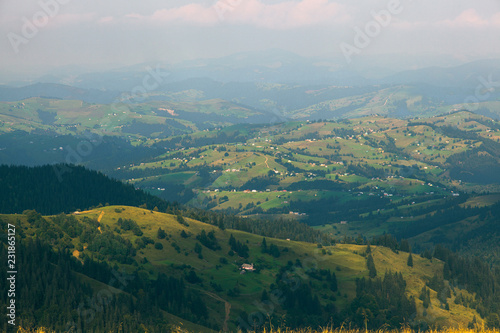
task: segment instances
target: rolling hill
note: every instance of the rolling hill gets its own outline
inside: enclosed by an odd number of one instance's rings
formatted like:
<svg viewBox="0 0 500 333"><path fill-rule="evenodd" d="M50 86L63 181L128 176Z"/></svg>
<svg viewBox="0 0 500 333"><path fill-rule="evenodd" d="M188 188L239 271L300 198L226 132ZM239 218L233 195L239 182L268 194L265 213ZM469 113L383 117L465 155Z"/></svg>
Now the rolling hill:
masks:
<svg viewBox="0 0 500 333"><path fill-rule="evenodd" d="M465 326L475 318L480 318L479 314L454 300L472 296L469 292L446 283L440 287L438 283L443 270L443 262L435 259L431 260L414 255L413 268L407 265L408 253L393 250L380 246L373 246L344 244L315 244L266 238L267 249L276 248L272 251L264 251L263 237L235 230L222 229L187 218L128 206L110 206L75 214L43 217L31 210L22 215L1 215L2 222L14 224L20 236L19 241L29 247L32 238L43 244L49 242L54 253L71 253L74 259L66 257L52 263L58 268L68 260L75 283L89 283L94 294L107 287L99 282L108 283L110 274L119 271L126 279L123 286L117 287L123 293L133 295L138 307L144 300L139 289L149 285L150 291L160 280L171 279L169 283L184 281L183 295L177 297L197 298L206 305L206 314L176 308L176 300L159 292L155 301L155 294L147 294L154 306L150 311L164 311L183 316L217 329L262 326L264 317L279 325L279 318L286 313L286 326L319 326L319 321L329 317L334 325L339 325L348 318L356 323L358 316L350 310L355 302L366 302L358 289L363 281L387 284L396 283L399 278L404 279L403 294L394 293L393 297L403 297L415 303L415 312L406 314L410 325L421 327L430 324L445 326ZM310 302L319 312L297 317L294 302ZM367 257L372 257L381 280L368 278ZM424 288L430 289L430 306L424 307L419 295ZM386 306L381 303L371 319L374 328ZM175 325L179 322L164 314L162 323ZM252 263L255 270L242 274L241 266ZM83 327L93 327L100 319L82 323ZM48 325L35 314L32 323ZM454 292L443 299L441 287ZM157 323L148 319L149 327L154 328ZM95 310L95 318L101 318L100 310ZM38 313L47 313L48 308L42 307ZM171 299L166 304L159 296ZM69 308L74 317L77 310ZM48 261L58 257L52 254ZM391 298L392 303L401 301Z"/></svg>
<svg viewBox="0 0 500 333"><path fill-rule="evenodd" d="M18 313L24 327L44 326L56 330L74 329L104 331L123 329L127 331L147 330L158 333L178 327L196 331L255 329L266 326L296 328L307 327L316 328L328 322L336 328L347 322L358 327L400 327L403 323L423 330L431 325L461 327L477 323L495 327L499 278L497 272L481 260L462 257L440 246L410 255L410 243L387 235L368 239L361 236L338 239L292 220L261 220L209 212L171 204L84 168L68 166L62 182L58 181L52 166L33 168L4 166L1 173L5 197L11 201L0 211L18 210L41 203L43 208L74 213L43 216L33 209L26 209L21 214L0 214L2 232L16 228L18 278ZM490 207L492 216L496 216L496 198L491 196L471 197L463 204ZM84 201L86 197L137 206L109 205L74 211L75 199L82 199L81 209L92 203ZM7 256L7 238L0 238L2 258ZM483 228L492 220L485 216ZM2 284L2 292L7 293L7 284ZM8 278L3 270L1 278Z"/></svg>
<svg viewBox="0 0 500 333"><path fill-rule="evenodd" d="M139 165L123 166L109 173L114 176L131 182L137 186L166 199L178 198L192 206L260 218L280 218L305 222L334 237L355 237L360 233L369 237L389 233L414 240L414 246L426 247L442 242L456 249L472 249L497 262L498 247L478 240L490 236L494 245L498 236L498 224L495 217L498 204L499 179L495 175L499 164L498 123L490 118L463 111L437 117L402 120L383 117L366 117L342 121L292 122L270 125L238 125L215 131L202 132L158 141L150 146L167 152ZM454 234L461 237L444 236Z"/></svg>

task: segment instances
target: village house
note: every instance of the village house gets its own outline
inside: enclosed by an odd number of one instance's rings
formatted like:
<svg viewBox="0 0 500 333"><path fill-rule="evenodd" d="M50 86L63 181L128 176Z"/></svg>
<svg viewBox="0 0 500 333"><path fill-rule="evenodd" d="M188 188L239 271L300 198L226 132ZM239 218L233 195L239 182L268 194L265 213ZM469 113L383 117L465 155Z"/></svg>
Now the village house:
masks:
<svg viewBox="0 0 500 333"><path fill-rule="evenodd" d="M252 272L255 270L253 262L252 264L244 264L241 266L241 270L243 271L247 271Z"/></svg>

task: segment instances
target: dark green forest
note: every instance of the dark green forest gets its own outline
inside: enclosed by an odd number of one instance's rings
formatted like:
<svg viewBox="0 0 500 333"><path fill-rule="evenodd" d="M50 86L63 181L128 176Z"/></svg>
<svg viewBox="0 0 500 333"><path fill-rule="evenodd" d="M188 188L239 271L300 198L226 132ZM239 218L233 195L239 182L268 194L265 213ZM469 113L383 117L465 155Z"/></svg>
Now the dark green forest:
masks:
<svg viewBox="0 0 500 333"><path fill-rule="evenodd" d="M127 273L117 267L111 267L105 262L100 262L87 258L82 263L74 258L68 251L56 251L43 240L18 237L17 242L17 260L22 263L22 274L17 274L16 287L16 300L19 325L25 328L44 326L58 331L91 332L107 332L111 331L136 332L145 328L152 332L165 332L172 328L161 311L167 311L197 322L203 325L217 327L208 319L206 306L200 294L187 290L183 280L160 274L154 281L147 278L137 272ZM0 301L2 308L6 307L7 284L1 283L0 290L2 297ZM7 253L6 242L3 237L0 241L0 257L6 262ZM7 277L6 270L0 270L0 277L4 282ZM9 331L5 320L1 325L4 332ZM101 282L98 286L94 281L91 287L91 279ZM2 223L2 229L7 225Z"/></svg>
<svg viewBox="0 0 500 333"><path fill-rule="evenodd" d="M57 214L63 212L67 213L100 205L107 205L119 204L137 206L145 204L152 207L156 206L164 210L171 205L158 198L136 189L132 186L109 178L100 172L89 170L81 166L60 164L33 167L0 165L0 213L21 213L25 210L31 209L43 214Z"/></svg>
<svg viewBox="0 0 500 333"><path fill-rule="evenodd" d="M230 228L259 234L264 236L313 242L320 240L332 241L329 237L297 221L244 219L230 214L212 212L181 205L175 202L168 202L127 184L109 178L100 172L89 170L83 167L65 164L57 164L34 167L0 165L0 213L9 214L15 213L19 214L26 210L33 210L44 215L52 215L62 213L67 213L107 205L126 205L151 209L157 208L161 212L178 214L223 228Z"/></svg>

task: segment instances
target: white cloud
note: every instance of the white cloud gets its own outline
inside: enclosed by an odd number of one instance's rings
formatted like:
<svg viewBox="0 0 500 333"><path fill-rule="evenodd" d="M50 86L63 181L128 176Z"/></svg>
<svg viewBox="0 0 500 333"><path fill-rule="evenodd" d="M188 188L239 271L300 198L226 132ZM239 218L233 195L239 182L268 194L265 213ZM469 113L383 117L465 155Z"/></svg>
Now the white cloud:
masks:
<svg viewBox="0 0 500 333"><path fill-rule="evenodd" d="M312 0L288 1L272 4L266 4L259 0L220 0L208 7L198 4L190 4L178 7L157 10L151 15L147 16L134 13L125 16L131 18L154 24L177 23L190 23L199 25L238 24L247 25L256 27L282 30L328 23L338 23L346 21L349 17L344 5L326 0Z"/></svg>
<svg viewBox="0 0 500 333"><path fill-rule="evenodd" d="M112 16L106 16L99 19L100 24L101 23L109 23L113 21L114 21L114 17Z"/></svg>
<svg viewBox="0 0 500 333"><path fill-rule="evenodd" d="M61 26L73 25L77 25L81 24L85 22L93 22L97 17L96 13L91 12L87 13L83 13L79 14L75 13L62 13L57 15L52 19L50 20L49 25L54 27Z"/></svg>
<svg viewBox="0 0 500 333"><path fill-rule="evenodd" d="M84 63L135 63L153 59L176 61L193 58L222 56L245 51L254 51L274 47L302 54L321 56L333 54L339 50L339 43L353 41L354 27L364 28L374 18L372 13L388 9L389 0L177 0L159 0L137 1L109 0L104 2L96 0L70 1L67 5L61 6L58 12L27 45L21 45L19 54L14 53L8 38L0 38L0 67L22 69L28 64L49 65ZM500 53L500 47L491 41L500 39L500 2L496 0L440 0L421 0L417 1L399 0L403 9L401 13L393 16L391 21L364 51L364 55L409 52L417 54L460 54L489 57ZM32 21L32 17L42 10L38 0L14 1L0 1L0 36L5 36L9 33L22 34L26 20Z"/></svg>
<svg viewBox="0 0 500 333"><path fill-rule="evenodd" d="M474 8L470 8L462 12L462 13L452 20L446 20L442 22L445 25L452 27L461 27L465 26L474 27L483 27L489 25L491 22L481 17Z"/></svg>
<svg viewBox="0 0 500 333"><path fill-rule="evenodd" d="M415 21L406 20L402 20L398 18L395 19L394 27L400 29L411 30L415 31L433 29L440 29L445 28L448 30L453 30L462 31L463 28L469 29L496 28L500 25L500 12L490 15L490 17L481 16L474 8L470 8L463 11L453 18L434 21L414 20Z"/></svg>

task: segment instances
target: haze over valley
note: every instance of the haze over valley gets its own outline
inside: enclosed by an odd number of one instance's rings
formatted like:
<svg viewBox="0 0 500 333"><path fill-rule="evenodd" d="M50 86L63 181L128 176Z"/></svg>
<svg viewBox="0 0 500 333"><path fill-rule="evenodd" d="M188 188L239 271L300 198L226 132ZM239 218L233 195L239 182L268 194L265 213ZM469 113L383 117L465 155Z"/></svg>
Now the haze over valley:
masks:
<svg viewBox="0 0 500 333"><path fill-rule="evenodd" d="M500 21L500 6L495 2L367 1L363 3L321 0L271 1L163 1L106 3L47 0L0 4L0 154L0 281L1 332L338 332L499 332L500 320L500 52L497 44Z"/></svg>

